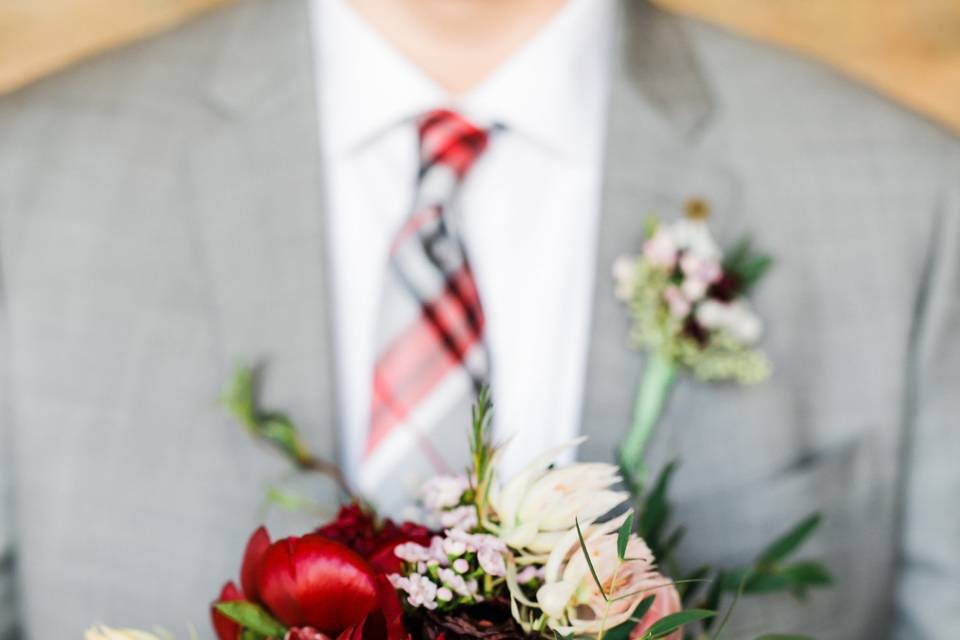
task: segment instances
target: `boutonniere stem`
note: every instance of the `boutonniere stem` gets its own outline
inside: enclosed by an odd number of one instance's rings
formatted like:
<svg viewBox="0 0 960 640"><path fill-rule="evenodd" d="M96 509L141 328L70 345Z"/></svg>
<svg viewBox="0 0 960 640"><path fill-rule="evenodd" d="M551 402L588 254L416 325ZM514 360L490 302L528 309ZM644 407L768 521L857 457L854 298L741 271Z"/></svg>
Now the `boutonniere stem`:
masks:
<svg viewBox="0 0 960 640"><path fill-rule="evenodd" d="M634 470L634 475L644 467L642 462L647 443L661 414L678 372L676 364L659 353L652 353L647 360L642 381L636 399L633 412L632 426L621 448L621 462L629 469Z"/></svg>

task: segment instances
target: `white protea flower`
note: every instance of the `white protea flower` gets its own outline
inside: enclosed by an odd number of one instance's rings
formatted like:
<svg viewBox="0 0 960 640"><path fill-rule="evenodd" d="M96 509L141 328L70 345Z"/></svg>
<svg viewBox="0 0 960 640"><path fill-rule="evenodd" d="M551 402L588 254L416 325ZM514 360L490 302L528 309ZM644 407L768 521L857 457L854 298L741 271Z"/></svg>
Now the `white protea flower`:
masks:
<svg viewBox="0 0 960 640"><path fill-rule="evenodd" d="M643 540L633 534L628 542L625 561L620 560L617 551L617 531L625 516L605 523L588 526L583 531L584 541L590 554L590 558L607 598L599 590L583 554L576 531L565 537L552 551L544 567L544 583L536 594L537 604L544 614L549 627L564 635L590 636L599 634L601 630L609 630L628 620L643 598L656 593L658 589L671 588L673 584L657 572L653 555Z"/></svg>
<svg viewBox="0 0 960 640"><path fill-rule="evenodd" d="M99 625L86 631L84 636L85 640L164 640L159 636L142 631L131 629L116 629L101 625Z"/></svg>
<svg viewBox="0 0 960 640"><path fill-rule="evenodd" d="M499 519L500 537L509 547L534 554L546 554L552 551L556 543L574 527L576 519L591 521L609 512L629 499L628 493L611 489L621 480L616 466L602 463L581 463L553 469L548 466L560 453L581 443L583 438L547 453L504 485L500 491L492 495L492 506Z"/></svg>

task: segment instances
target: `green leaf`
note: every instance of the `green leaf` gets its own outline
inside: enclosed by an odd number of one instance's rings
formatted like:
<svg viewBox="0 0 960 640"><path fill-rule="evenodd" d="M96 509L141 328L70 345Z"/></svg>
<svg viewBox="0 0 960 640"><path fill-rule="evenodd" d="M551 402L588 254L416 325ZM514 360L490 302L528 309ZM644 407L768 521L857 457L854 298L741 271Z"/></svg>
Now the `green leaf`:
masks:
<svg viewBox="0 0 960 640"><path fill-rule="evenodd" d="M783 568L782 573L795 583L814 586L826 586L832 584L833 581L832 576L826 567L817 562L811 561L801 562Z"/></svg>
<svg viewBox="0 0 960 640"><path fill-rule="evenodd" d="M660 546L659 554L658 558L661 563L672 557L674 551L686 535L686 527L680 526L674 530Z"/></svg>
<svg viewBox="0 0 960 640"><path fill-rule="evenodd" d="M645 637L649 637L652 640L665 637L669 635L676 630L692 622L705 619L710 618L716 615L715 611L696 609L690 609L666 616L653 624L647 632Z"/></svg>
<svg viewBox="0 0 960 640"><path fill-rule="evenodd" d="M245 601L218 602L216 609L225 616L236 622L245 628L260 634L267 636L283 637L286 633L287 629L271 616L261 606Z"/></svg>
<svg viewBox="0 0 960 640"><path fill-rule="evenodd" d="M625 558L628 545L633 528L633 523L634 515L631 511L620 527L618 532L617 547L617 552L619 558L622 562Z"/></svg>
<svg viewBox="0 0 960 640"><path fill-rule="evenodd" d="M710 571L710 567L704 565L687 574L683 579L676 581L678 591L681 597L681 602L687 604L696 594L700 590L702 582L710 582L708 578ZM706 608L711 608L715 609L717 607L703 607Z"/></svg>
<svg viewBox="0 0 960 640"><path fill-rule="evenodd" d="M806 561L783 566L770 566L753 569L742 569L728 572L724 575L723 586L724 591L736 591L744 576L749 575L743 587L745 593L754 595L789 590L802 599L809 588L828 587L833 581L830 572L820 562Z"/></svg>
<svg viewBox="0 0 960 640"><path fill-rule="evenodd" d="M762 278L773 264L773 260L770 256L762 255L758 255L750 258L742 263L738 276L741 282L742 291L746 293Z"/></svg>
<svg viewBox="0 0 960 640"><path fill-rule="evenodd" d="M744 236L729 250L723 260L723 269L736 278L739 283L739 293L746 294L766 273L774 262L770 256L754 252L750 238Z"/></svg>
<svg viewBox="0 0 960 640"><path fill-rule="evenodd" d="M263 440L278 449L300 467L308 466L312 461L310 454L300 438L293 421L283 413L266 411L259 405L257 395L259 371L253 367L241 367L235 374L222 398L225 408L255 437Z"/></svg>
<svg viewBox="0 0 960 640"><path fill-rule="evenodd" d="M268 486L266 490L265 497L267 504L276 506L287 511L294 512L305 512L324 513L324 506L306 496L279 486Z"/></svg>
<svg viewBox="0 0 960 640"><path fill-rule="evenodd" d="M666 526L670 513L670 508L667 496L672 476L678 465L677 461L673 461L664 467L657 479L653 489L643 503L638 528L638 534L651 548L657 558L662 558L660 539L661 532Z"/></svg>
<svg viewBox="0 0 960 640"><path fill-rule="evenodd" d="M648 216L644 222L644 234L645 238L650 238L655 234L660 223L658 218L655 216Z"/></svg>
<svg viewBox="0 0 960 640"><path fill-rule="evenodd" d="M249 429L253 429L256 422L254 392L255 370L251 367L241 367L234 375L227 387L222 399L223 404L228 411Z"/></svg>
<svg viewBox="0 0 960 640"><path fill-rule="evenodd" d="M639 604L631 616L636 622L643 618L650 609L654 603L656 596L655 594L645 597Z"/></svg>
<svg viewBox="0 0 960 640"><path fill-rule="evenodd" d="M726 577L724 572L720 571L711 586L708 592L701 608L712 610L719 610L720 602L724 587ZM706 631L710 630L715 622L715 617L708 620L703 624Z"/></svg>
<svg viewBox="0 0 960 640"><path fill-rule="evenodd" d="M757 562L760 566L774 564L784 559L801 546L804 541L814 532L821 522L821 517L820 513L814 513L803 520L767 547L758 557Z"/></svg>
<svg viewBox="0 0 960 640"><path fill-rule="evenodd" d="M581 549L592 576L599 590L605 601L608 601L608 597L602 585L591 559L577 518L575 518L576 529Z"/></svg>

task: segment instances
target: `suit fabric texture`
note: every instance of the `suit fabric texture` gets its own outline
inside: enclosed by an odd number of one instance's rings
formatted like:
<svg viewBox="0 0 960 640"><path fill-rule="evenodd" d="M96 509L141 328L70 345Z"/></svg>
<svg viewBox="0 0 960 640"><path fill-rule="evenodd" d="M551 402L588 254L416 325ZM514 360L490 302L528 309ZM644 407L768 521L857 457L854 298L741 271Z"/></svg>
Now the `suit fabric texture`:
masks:
<svg viewBox="0 0 960 640"><path fill-rule="evenodd" d="M74 638L94 622L182 631L189 621L205 630L208 605L226 579L235 577L246 537L261 520L263 487L283 474L286 464L245 437L215 401L237 363L266 361L265 403L291 412L315 452L331 457L337 449L324 210L307 0L245 0L175 32L126 48L0 100L0 447L0 638ZM753 298L768 327L763 343L775 366L772 379L753 389L679 381L649 453L654 468L683 456L675 486L676 518L690 529L680 551L686 565L743 562L796 520L818 509L824 513L824 527L803 552L830 564L837 584L800 604L785 594L748 599L737 609L727 637L752 638L762 632L803 632L825 640L948 639L960 628L960 470L954 459L960 449L960 144L950 135L822 67L634 0L623 1L608 125L604 193L584 416L582 458L607 461L627 426L644 359L627 345L628 319L614 296L610 268L617 255L638 252L647 215L675 216L694 195L711 203L713 228L724 245L747 232L778 261ZM276 535L310 525L273 512L268 519ZM312 481L308 488L321 503L334 506L334 488Z"/></svg>

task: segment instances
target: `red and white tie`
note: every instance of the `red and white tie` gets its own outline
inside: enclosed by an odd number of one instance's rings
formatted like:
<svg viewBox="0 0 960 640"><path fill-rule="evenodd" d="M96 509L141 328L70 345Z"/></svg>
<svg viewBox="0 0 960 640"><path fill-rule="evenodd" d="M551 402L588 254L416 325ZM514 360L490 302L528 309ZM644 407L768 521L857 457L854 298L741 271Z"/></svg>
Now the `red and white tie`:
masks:
<svg viewBox="0 0 960 640"><path fill-rule="evenodd" d="M406 499L418 481L437 473L461 472L467 459L466 437L470 418L470 406L489 375L489 360L483 338L484 316L474 279L459 233L452 205L457 189L488 143L488 133L448 109L429 112L418 123L421 162L413 210L395 236L390 249L389 264L381 298L376 359L372 387L371 422L361 468L361 485L383 510Z"/></svg>

